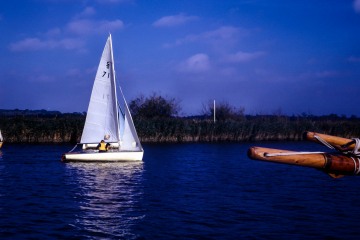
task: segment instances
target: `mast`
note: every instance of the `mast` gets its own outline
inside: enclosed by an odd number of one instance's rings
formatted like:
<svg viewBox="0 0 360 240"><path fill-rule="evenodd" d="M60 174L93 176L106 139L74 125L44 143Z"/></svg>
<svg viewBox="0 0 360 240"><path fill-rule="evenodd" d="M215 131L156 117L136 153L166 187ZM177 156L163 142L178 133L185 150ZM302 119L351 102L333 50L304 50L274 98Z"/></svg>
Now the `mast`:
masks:
<svg viewBox="0 0 360 240"><path fill-rule="evenodd" d="M214 125L216 121L216 110L215 101L214 99L213 106L213 115Z"/></svg>
<svg viewBox="0 0 360 240"><path fill-rule="evenodd" d="M120 145L120 135L119 118L119 109L117 96L116 85L116 77L114 63L113 48L112 44L112 40L111 33L109 33L110 46L111 62L111 68L113 76L113 83L114 99L116 111L116 121L118 126L117 131L117 136L119 143L119 147Z"/></svg>

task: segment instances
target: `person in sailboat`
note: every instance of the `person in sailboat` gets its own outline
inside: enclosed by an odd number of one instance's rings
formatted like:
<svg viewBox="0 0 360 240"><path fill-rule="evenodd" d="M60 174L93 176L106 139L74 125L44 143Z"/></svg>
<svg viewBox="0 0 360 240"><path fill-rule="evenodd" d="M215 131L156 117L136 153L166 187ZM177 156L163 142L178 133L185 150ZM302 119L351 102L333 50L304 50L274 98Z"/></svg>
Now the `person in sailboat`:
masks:
<svg viewBox="0 0 360 240"><path fill-rule="evenodd" d="M109 143L105 143L105 142L104 140L100 140L102 141L98 144L97 148L99 151L100 152L107 152L110 146L110 145Z"/></svg>

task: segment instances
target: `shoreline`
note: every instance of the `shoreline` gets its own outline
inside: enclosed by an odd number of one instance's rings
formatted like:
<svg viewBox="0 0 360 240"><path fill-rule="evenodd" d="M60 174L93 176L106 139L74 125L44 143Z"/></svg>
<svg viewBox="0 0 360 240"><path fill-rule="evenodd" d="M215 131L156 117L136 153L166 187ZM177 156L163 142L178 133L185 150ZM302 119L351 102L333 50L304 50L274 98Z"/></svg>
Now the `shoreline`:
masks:
<svg viewBox="0 0 360 240"><path fill-rule="evenodd" d="M134 118L136 129L141 143L177 143L244 142L273 141L299 141L303 140L303 133L309 131L317 132L340 137L351 138L360 137L360 118L354 117L346 118L348 117L334 115L324 116L292 116L270 115L245 115L220 121L214 122L206 116L159 118L153 118L149 119L141 118ZM0 128L5 140L4 146L8 143L75 144L80 141L85 119L85 115L77 113L72 114L14 115L0 115Z"/></svg>

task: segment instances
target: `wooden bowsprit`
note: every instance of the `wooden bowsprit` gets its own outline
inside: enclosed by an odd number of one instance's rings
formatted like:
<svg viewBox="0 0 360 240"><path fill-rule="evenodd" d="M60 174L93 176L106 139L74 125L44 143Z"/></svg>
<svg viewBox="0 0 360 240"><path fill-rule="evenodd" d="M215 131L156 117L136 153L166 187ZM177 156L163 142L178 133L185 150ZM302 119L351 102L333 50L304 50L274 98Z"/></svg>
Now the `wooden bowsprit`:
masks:
<svg viewBox="0 0 360 240"><path fill-rule="evenodd" d="M360 175L360 160L358 155L354 154L354 151L357 151L356 140L336 137L328 135L310 132L304 134L308 140L319 142L323 144L327 143L327 144L340 151L335 153L317 152L300 152L277 149L258 147L251 147L248 151L248 157L252 159L300 166L309 167L321 170L328 174L332 177L337 178L347 175Z"/></svg>
<svg viewBox="0 0 360 240"><path fill-rule="evenodd" d="M341 152L351 152L356 155L360 152L358 150L359 148L357 139L352 139L339 137L330 135L313 132L305 132L304 135L304 139L322 144L330 148L335 149Z"/></svg>

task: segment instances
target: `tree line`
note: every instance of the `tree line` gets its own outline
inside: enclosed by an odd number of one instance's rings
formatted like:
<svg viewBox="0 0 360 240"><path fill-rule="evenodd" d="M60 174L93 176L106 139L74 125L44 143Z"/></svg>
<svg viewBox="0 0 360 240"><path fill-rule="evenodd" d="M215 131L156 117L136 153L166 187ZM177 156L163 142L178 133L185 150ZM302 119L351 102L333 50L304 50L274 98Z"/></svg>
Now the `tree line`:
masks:
<svg viewBox="0 0 360 240"><path fill-rule="evenodd" d="M154 93L146 97L142 95L129 102L129 106L141 142L227 142L280 140L295 141L302 140L302 134L306 131L312 131L349 138L360 136L360 119L355 116L348 117L335 115L318 116L303 114L296 116L287 116L280 113L269 115L244 115L244 108L236 108L225 102L218 103L216 107L216 121L213 120L213 106L211 102L204 104L201 113L196 116L179 117L181 108L177 100ZM0 128L6 141L14 143L76 143L80 140L86 116L86 113L61 113L57 111L35 110L14 110L0 110Z"/></svg>

